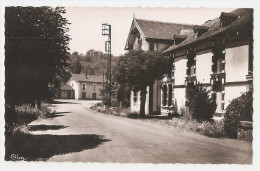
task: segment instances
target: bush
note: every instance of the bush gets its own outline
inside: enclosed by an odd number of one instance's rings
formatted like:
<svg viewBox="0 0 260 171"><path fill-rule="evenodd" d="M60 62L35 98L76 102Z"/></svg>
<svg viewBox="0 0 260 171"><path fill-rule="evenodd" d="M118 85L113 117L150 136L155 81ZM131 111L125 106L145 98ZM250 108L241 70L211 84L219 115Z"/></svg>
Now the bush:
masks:
<svg viewBox="0 0 260 171"><path fill-rule="evenodd" d="M232 100L230 104L228 105L226 109L226 113L224 117L224 128L227 135L232 138L237 138L237 135L238 125L240 121L252 121L253 107L253 94L250 90L250 92L244 93L239 97Z"/></svg>
<svg viewBox="0 0 260 171"><path fill-rule="evenodd" d="M216 121L212 123L208 122L206 122L203 124L202 131L204 135L211 137L223 137L225 136L224 125L224 121L222 120L220 121Z"/></svg>
<svg viewBox="0 0 260 171"><path fill-rule="evenodd" d="M45 106L41 106L41 109L37 108L34 108L29 105L24 105L26 104L19 106L15 106L15 110L13 111L10 106L6 105L5 108L5 118L6 124L5 122L6 135L15 134L19 132L22 133L22 132L26 132L26 125L33 121L38 119L40 118L44 118L52 111Z"/></svg>
<svg viewBox="0 0 260 171"><path fill-rule="evenodd" d="M195 119L201 122L202 121L212 121L213 115L215 112L217 106L215 100L214 102L213 98L209 97L210 91L207 91L205 87L204 89L201 84L194 85L192 84L187 86L187 97L188 101L189 113L190 114L192 119Z"/></svg>

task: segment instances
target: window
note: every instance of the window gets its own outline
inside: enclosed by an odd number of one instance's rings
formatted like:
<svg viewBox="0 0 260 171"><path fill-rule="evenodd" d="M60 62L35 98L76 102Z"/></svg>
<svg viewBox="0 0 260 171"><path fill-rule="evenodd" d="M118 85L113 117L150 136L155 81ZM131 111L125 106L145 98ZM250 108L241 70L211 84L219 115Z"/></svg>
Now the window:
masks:
<svg viewBox="0 0 260 171"><path fill-rule="evenodd" d="M221 110L224 110L224 103L221 103Z"/></svg>
<svg viewBox="0 0 260 171"><path fill-rule="evenodd" d="M220 92L222 91L222 86L221 81L216 81L215 83L214 81L213 87L213 91Z"/></svg>
<svg viewBox="0 0 260 171"><path fill-rule="evenodd" d="M195 61L196 54L194 49L189 49L188 52L187 57L188 59L187 64L186 75L188 76L192 76L196 74L196 68L195 70L196 63L196 59Z"/></svg>
<svg viewBox="0 0 260 171"><path fill-rule="evenodd" d="M168 106L172 106L172 84L169 84L169 88L168 97Z"/></svg>
<svg viewBox="0 0 260 171"><path fill-rule="evenodd" d="M82 89L85 90L86 88L86 84L84 82L82 85Z"/></svg>
<svg viewBox="0 0 260 171"><path fill-rule="evenodd" d="M137 92L134 92L133 95L133 100L135 104L137 101Z"/></svg>
<svg viewBox="0 0 260 171"><path fill-rule="evenodd" d="M174 78L175 70L175 64L173 63L172 69L171 78Z"/></svg>
<svg viewBox="0 0 260 171"><path fill-rule="evenodd" d="M149 43L149 51L154 51L154 43Z"/></svg>
<svg viewBox="0 0 260 171"><path fill-rule="evenodd" d="M163 97L161 98L163 98L162 105L165 106L167 105L167 86L165 83L162 88L163 93L162 94Z"/></svg>

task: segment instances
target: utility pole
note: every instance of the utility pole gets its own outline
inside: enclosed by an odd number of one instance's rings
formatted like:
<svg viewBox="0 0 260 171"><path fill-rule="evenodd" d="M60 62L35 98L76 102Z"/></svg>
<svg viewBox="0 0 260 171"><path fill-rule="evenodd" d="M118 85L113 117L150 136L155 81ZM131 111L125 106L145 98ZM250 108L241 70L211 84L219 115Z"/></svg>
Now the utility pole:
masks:
<svg viewBox="0 0 260 171"><path fill-rule="evenodd" d="M112 90L111 72L111 25L110 25L106 23L102 23L102 35L104 36L108 36L108 41L105 41L105 51L106 51L108 55L107 62L107 85L109 88L109 99L108 106L111 106Z"/></svg>

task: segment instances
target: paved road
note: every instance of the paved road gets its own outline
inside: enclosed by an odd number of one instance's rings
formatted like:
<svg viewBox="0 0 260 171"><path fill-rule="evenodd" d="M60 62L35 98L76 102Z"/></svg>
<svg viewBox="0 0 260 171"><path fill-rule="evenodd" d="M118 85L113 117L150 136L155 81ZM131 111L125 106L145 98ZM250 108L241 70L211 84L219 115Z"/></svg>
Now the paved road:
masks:
<svg viewBox="0 0 260 171"><path fill-rule="evenodd" d="M32 131L32 135L61 135L48 140L54 147L45 150L54 151L47 160L50 161L61 161L84 162L109 162L132 163L239 163L248 164L252 162L252 143L238 140L210 138L208 137L158 125L153 123L108 115L96 112L88 108L98 101L78 101L66 100L56 104L53 110L56 110L56 114L44 120L36 121L31 123ZM58 137L63 137L60 141Z"/></svg>

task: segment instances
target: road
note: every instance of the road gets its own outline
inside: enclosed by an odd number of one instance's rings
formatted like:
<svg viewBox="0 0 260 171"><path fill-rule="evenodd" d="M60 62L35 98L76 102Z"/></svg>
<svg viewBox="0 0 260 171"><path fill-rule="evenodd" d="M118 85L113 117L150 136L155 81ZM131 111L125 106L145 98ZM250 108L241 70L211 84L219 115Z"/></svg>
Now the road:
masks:
<svg viewBox="0 0 260 171"><path fill-rule="evenodd" d="M50 154L43 156L49 161L59 162L63 161L78 162L108 162L131 163L198 163L202 164L209 163L216 163L214 164L225 163L250 164L252 161L252 143L244 141L224 138L212 138L201 135L179 130L140 120L131 119L109 115L90 110L90 107L98 101L85 101L63 100L53 105L56 105L51 108L57 112L48 118L32 122L30 125L32 135L39 137L43 135L46 139L41 138L36 143L47 142L51 145L42 147Z"/></svg>

